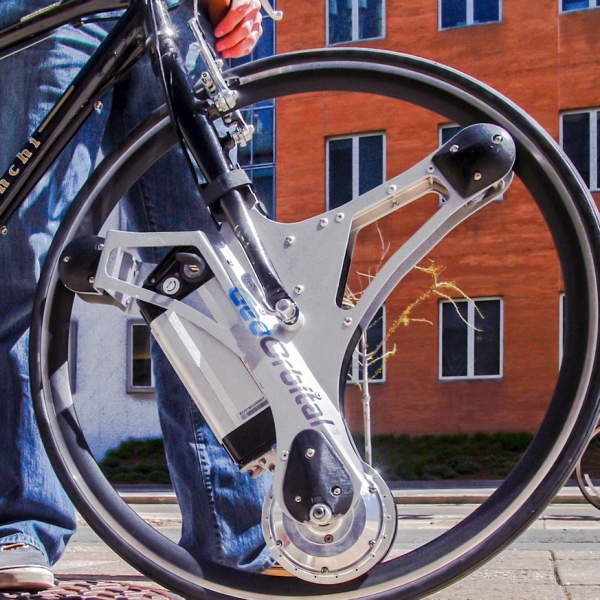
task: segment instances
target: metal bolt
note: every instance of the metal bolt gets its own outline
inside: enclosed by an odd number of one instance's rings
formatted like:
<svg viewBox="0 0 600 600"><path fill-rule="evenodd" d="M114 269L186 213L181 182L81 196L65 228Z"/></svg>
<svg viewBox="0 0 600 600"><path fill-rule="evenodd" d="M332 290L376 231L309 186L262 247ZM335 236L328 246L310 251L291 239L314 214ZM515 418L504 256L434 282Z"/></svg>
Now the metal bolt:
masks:
<svg viewBox="0 0 600 600"><path fill-rule="evenodd" d="M499 134L495 134L492 139L494 143L500 144L503 140L503 136Z"/></svg>
<svg viewBox="0 0 600 600"><path fill-rule="evenodd" d="M281 540L277 540L276 542L276 546L281 547L283 544Z"/></svg>
<svg viewBox="0 0 600 600"><path fill-rule="evenodd" d="M433 165L429 165L427 168L427 172L429 173L433 173L435 171L435 167Z"/></svg>
<svg viewBox="0 0 600 600"><path fill-rule="evenodd" d="M475 172L474 176L474 180L477 181L481 180L483 176L480 172Z"/></svg>
<svg viewBox="0 0 600 600"><path fill-rule="evenodd" d="M377 491L376 487L372 486L368 488L368 491L371 493L376 493Z"/></svg>
<svg viewBox="0 0 600 600"><path fill-rule="evenodd" d="M331 543L335 540L334 539L333 535L329 534L328 534L324 536L324 539L325 543Z"/></svg>
<svg viewBox="0 0 600 600"><path fill-rule="evenodd" d="M295 502L297 503L301 503L302 501L302 500L301 496L296 496L295 498Z"/></svg>
<svg viewBox="0 0 600 600"><path fill-rule="evenodd" d="M449 150L452 153L456 153L460 149L459 145L454 144L454 145L451 146Z"/></svg>
<svg viewBox="0 0 600 600"><path fill-rule="evenodd" d="M310 458L314 457L315 453L315 451L313 448L309 448L306 452L306 457L309 458Z"/></svg>
<svg viewBox="0 0 600 600"><path fill-rule="evenodd" d="M321 399L322 398L322 394L318 393L320 392L315 392L315 394L314 394L317 399Z"/></svg>
<svg viewBox="0 0 600 600"><path fill-rule="evenodd" d="M155 284L157 280L156 279L155 277L151 277L149 281L150 281L151 284Z"/></svg>
<svg viewBox="0 0 600 600"><path fill-rule="evenodd" d="M375 547L376 543L376 541L374 540L370 540L369 542L369 546L371 547Z"/></svg>
<svg viewBox="0 0 600 600"><path fill-rule="evenodd" d="M327 218L322 218L319 222L320 227L324 228L325 227L327 226L329 222Z"/></svg>
<svg viewBox="0 0 600 600"><path fill-rule="evenodd" d="M287 236L285 242L288 246L294 244L295 240L295 237L293 236Z"/></svg>
<svg viewBox="0 0 600 600"><path fill-rule="evenodd" d="M7 235L8 231L8 228L6 226L2 226L0 229L0 234L3 235Z"/></svg>
<svg viewBox="0 0 600 600"><path fill-rule="evenodd" d="M99 243L98 245L97 243L96 250L101 251L104 249L104 245L103 243Z"/></svg>
<svg viewBox="0 0 600 600"><path fill-rule="evenodd" d="M66 256L63 258L63 262L68 263L70 261L71 257L70 256Z"/></svg>
<svg viewBox="0 0 600 600"><path fill-rule="evenodd" d="M339 222L343 221L345 217L344 213L340 212L335 215L335 221L339 223Z"/></svg>
<svg viewBox="0 0 600 600"><path fill-rule="evenodd" d="M396 192L397 190L397 186L392 184L387 189L387 194L392 194Z"/></svg>
<svg viewBox="0 0 600 600"><path fill-rule="evenodd" d="M324 574L328 573L329 571L328 567L322 567L321 569L321 573Z"/></svg>
<svg viewBox="0 0 600 600"><path fill-rule="evenodd" d="M289 456L289 452L287 451L283 451L281 454L281 460L285 461L287 460Z"/></svg>
<svg viewBox="0 0 600 600"><path fill-rule="evenodd" d="M228 265L232 266L234 265L234 261L230 259L228 259L227 262Z"/></svg>
<svg viewBox="0 0 600 600"><path fill-rule="evenodd" d="M99 100L94 103L94 107L96 111L100 112L103 108L103 103Z"/></svg>
<svg viewBox="0 0 600 600"><path fill-rule="evenodd" d="M96 279L92 276L91 275L88 279L88 281L90 284L94 284L95 280Z"/></svg>
<svg viewBox="0 0 600 600"><path fill-rule="evenodd" d="M351 317L346 317L343 321L344 326L349 327L352 323L353 321Z"/></svg>
<svg viewBox="0 0 600 600"><path fill-rule="evenodd" d="M303 285L299 285L294 288L294 292L298 295L302 294L304 290L304 286Z"/></svg>
<svg viewBox="0 0 600 600"><path fill-rule="evenodd" d="M342 490L339 486L335 486L332 490L332 494L335 496L337 496L341 495L342 491Z"/></svg>

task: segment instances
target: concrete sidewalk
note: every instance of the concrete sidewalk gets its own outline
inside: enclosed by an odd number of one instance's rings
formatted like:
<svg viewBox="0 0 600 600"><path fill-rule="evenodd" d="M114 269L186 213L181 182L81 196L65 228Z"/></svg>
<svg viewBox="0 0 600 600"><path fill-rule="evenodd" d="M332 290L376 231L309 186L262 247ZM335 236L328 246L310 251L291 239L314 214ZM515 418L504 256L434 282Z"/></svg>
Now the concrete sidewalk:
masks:
<svg viewBox="0 0 600 600"><path fill-rule="evenodd" d="M557 499L530 528L515 543L485 566L452 586L429 597L439 600L600 600L600 512L582 501L578 490L569 486L558 495ZM450 528L476 508L477 504L495 489L495 485L461 488L441 486L424 489L401 489L396 491L398 506L398 532L392 552L394 556L419 546ZM146 585L153 584L112 552L81 519L80 527L65 555L54 569L60 581L100 579L106 581L131 581ZM168 489L142 490L125 489L122 494L137 512L149 523L175 542L179 538L181 516L173 494Z"/></svg>

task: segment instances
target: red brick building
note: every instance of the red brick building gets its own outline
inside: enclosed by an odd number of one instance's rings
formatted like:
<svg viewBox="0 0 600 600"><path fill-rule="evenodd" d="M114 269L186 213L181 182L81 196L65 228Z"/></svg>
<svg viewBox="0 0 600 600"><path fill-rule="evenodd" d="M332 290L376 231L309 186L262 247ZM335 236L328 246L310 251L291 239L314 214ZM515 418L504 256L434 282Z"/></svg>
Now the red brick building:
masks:
<svg viewBox="0 0 600 600"><path fill-rule="evenodd" d="M562 279L552 242L538 210L518 180L499 200L493 202L454 231L429 255L436 265L446 267L441 279L454 281L486 313L485 325L495 330L482 333L454 318L457 312L433 298L416 309L414 316L431 321L402 327L388 340L387 349L397 344L397 353L387 361L382 382L372 384L373 433L440 433L535 430L546 410L558 373L560 357ZM278 0L286 18L277 26L277 53L336 45L370 47L414 54L452 66L491 85L525 109L568 151L593 190L598 190L598 109L600 105L600 10L594 10L598 0L421 0L415 3L392 0ZM389 179L424 158L439 146L444 127L452 125L437 114L398 101L343 93L314 93L276 101L276 208L278 221L297 221L343 202L335 194L356 193L362 176ZM388 217L381 228L384 241L396 247L439 208L440 198L432 193ZM414 271L386 307L387 326L429 286L432 279ZM346 402L351 425L360 430L360 392L351 386ZM378 233L370 230L364 237L372 263L378 262L381 251ZM344 191L343 171L354 174L355 188ZM458 307L479 328L478 312L468 313L466 304ZM461 358L456 366L447 362L453 357Z"/></svg>

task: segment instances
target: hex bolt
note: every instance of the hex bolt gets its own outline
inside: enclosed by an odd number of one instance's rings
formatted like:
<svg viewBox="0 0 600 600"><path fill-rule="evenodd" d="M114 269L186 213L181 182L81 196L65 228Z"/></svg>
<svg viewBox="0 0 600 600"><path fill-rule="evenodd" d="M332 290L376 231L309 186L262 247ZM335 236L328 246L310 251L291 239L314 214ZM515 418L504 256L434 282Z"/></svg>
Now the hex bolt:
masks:
<svg viewBox="0 0 600 600"><path fill-rule="evenodd" d="M498 144L502 143L503 139L503 136L500 134L495 134L492 139L494 143Z"/></svg>
<svg viewBox="0 0 600 600"><path fill-rule="evenodd" d="M459 151L460 148L459 145L455 144L451 146L449 150L451 153L455 153Z"/></svg>
<svg viewBox="0 0 600 600"><path fill-rule="evenodd" d="M312 448L308 448L306 452L306 457L309 458L313 458L315 455L315 450Z"/></svg>
<svg viewBox="0 0 600 600"><path fill-rule="evenodd" d="M476 181L480 181L482 179L483 175L479 172L475 172L474 176L474 180Z"/></svg>
<svg viewBox="0 0 600 600"><path fill-rule="evenodd" d="M302 501L302 500L301 496L296 496L295 498L295 502L297 503L301 503Z"/></svg>
<svg viewBox="0 0 600 600"><path fill-rule="evenodd" d="M339 223L339 222L343 221L345 217L344 213L340 212L335 215L335 221Z"/></svg>
<svg viewBox="0 0 600 600"><path fill-rule="evenodd" d="M335 540L334 539L333 535L329 534L328 534L324 536L324 539L325 543L331 543Z"/></svg>
<svg viewBox="0 0 600 600"><path fill-rule="evenodd" d="M334 496L338 496L342 494L342 489L338 486L336 486L332 488L332 493Z"/></svg>

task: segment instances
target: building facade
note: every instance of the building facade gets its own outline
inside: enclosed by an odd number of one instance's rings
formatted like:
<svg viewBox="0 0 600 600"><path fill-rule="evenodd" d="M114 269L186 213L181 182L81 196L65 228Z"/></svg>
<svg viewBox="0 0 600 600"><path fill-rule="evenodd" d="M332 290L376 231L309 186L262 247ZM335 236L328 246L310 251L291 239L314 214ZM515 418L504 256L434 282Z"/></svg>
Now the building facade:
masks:
<svg viewBox="0 0 600 600"><path fill-rule="evenodd" d="M454 282L472 303L453 288L442 289L455 303L434 295L414 309L413 316L421 320L400 328L386 340L386 351L396 346L396 352L375 375L370 388L373 432L413 434L536 430L551 398L561 359L563 283L553 242L536 206L520 181L515 180L509 190L450 234L420 266L444 268L439 281ZM453 67L488 84L522 107L562 145L593 192L600 189L598 158L600 87L596 79L600 60L600 3L595 0L421 0L412 4L390 0L321 0L313 2L278 1L286 17L277 27L278 53L324 47L365 47L409 53ZM457 132L457 126L443 117L409 104L372 95L316 92L277 100L277 167L276 212L278 221L297 221L337 206L414 165ZM376 269L384 247L397 248L440 208L440 196L431 194L385 218L378 231L366 231L363 238L365 260L358 270ZM386 337L394 320L432 285L431 274L415 270L385 306L385 319L378 322L381 337ZM351 428L361 430L361 391L349 384L344 402Z"/></svg>

